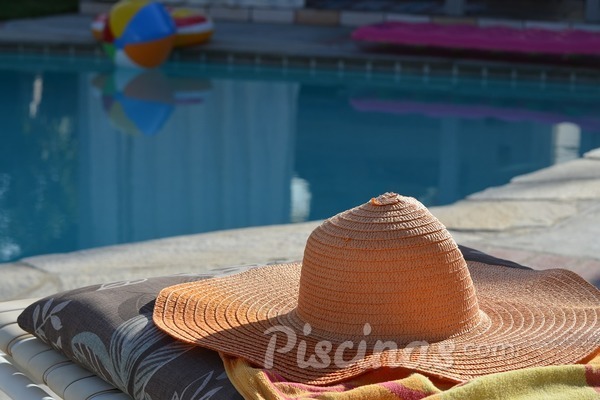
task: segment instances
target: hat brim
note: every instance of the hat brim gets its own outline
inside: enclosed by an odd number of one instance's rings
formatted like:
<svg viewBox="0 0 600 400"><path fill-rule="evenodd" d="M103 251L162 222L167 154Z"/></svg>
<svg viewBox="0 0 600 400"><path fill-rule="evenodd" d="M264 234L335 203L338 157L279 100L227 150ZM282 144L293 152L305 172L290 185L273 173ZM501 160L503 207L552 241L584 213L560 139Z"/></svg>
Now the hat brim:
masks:
<svg viewBox="0 0 600 400"><path fill-rule="evenodd" d="M183 284L163 289L157 298L153 318L159 328L179 340L246 359L259 366L269 367L276 373L293 381L321 385L334 383L360 374L377 367L402 367L458 382L463 382L481 375L535 366L570 364L583 360L600 347L600 291L573 272L559 269L536 271L469 261L468 267L477 292L482 321L474 329L435 343L388 337L372 337L367 331L344 335L307 328L296 312L301 263L281 264L252 269L236 275Z"/></svg>

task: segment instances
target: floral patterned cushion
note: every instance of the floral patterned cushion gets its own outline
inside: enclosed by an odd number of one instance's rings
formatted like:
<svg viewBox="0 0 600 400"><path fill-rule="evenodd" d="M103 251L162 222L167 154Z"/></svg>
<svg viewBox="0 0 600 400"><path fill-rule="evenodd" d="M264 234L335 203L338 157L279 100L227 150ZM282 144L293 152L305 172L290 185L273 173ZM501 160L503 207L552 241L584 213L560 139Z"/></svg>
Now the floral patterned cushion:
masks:
<svg viewBox="0 0 600 400"><path fill-rule="evenodd" d="M33 334L72 360L93 372L135 399L154 400L242 399L228 379L219 356L216 352L178 342L157 329L152 322L152 312L156 296L163 287L203 279L208 275L179 275L95 285L57 294L37 301L24 310L17 320L21 328ZM249 267L230 267L220 273L236 272Z"/></svg>

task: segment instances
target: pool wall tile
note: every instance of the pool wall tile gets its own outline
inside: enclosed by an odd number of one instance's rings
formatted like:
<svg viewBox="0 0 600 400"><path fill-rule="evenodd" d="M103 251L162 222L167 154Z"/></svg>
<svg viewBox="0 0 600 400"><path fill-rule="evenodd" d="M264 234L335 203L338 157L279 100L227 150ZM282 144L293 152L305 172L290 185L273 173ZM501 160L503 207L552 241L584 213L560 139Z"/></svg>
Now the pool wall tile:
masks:
<svg viewBox="0 0 600 400"><path fill-rule="evenodd" d="M285 9L277 9L257 8L252 9L252 21L256 22L273 23L293 23L295 19L295 15L294 11Z"/></svg>
<svg viewBox="0 0 600 400"><path fill-rule="evenodd" d="M339 25L340 18L339 11L329 10L301 9L296 11L296 15L295 22L299 24L316 25Z"/></svg>
<svg viewBox="0 0 600 400"><path fill-rule="evenodd" d="M340 25L345 26L358 26L379 23L384 21L384 13L363 12L347 11L342 11L340 17Z"/></svg>

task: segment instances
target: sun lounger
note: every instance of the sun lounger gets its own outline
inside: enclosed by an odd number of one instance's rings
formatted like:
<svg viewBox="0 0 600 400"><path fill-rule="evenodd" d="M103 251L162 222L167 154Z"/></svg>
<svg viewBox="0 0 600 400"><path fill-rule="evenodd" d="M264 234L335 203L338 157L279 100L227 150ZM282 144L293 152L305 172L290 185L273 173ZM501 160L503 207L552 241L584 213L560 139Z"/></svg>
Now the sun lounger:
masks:
<svg viewBox="0 0 600 400"><path fill-rule="evenodd" d="M70 361L58 352L23 330L17 325L16 320L18 316L26 306L32 303L35 299L29 299L0 303L0 400L8 399L21 400L83 399L90 400L130 400L131 398L95 375Z"/></svg>

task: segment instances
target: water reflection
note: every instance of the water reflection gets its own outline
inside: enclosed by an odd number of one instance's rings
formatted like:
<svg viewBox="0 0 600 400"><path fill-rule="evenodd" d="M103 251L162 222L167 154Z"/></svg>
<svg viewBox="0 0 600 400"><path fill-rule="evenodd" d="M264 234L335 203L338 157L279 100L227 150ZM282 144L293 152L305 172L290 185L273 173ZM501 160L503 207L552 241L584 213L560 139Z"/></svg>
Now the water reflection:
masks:
<svg viewBox="0 0 600 400"><path fill-rule="evenodd" d="M160 118L161 128L145 131L161 133L152 137L123 135L122 131L131 132L130 124L116 123L114 118L106 118L106 102L92 97L87 104L88 123L82 127L79 150L79 169L87 179L79 182L79 199L82 206L79 221L86 229L79 229L78 244L86 247L245 226L288 223L290 214L290 182L293 174L294 130L298 83L231 80L210 80L202 78L157 75L161 95L174 92L165 90L167 82L179 82L189 92L160 98L182 99L184 104L174 101L167 103L172 110L169 119ZM210 87L210 93L198 102L190 102L189 90ZM155 106L158 102L153 102L147 111L134 110L141 116L156 117ZM132 93L133 80L123 93ZM144 131L139 123L136 129ZM143 79L157 78L146 75Z"/></svg>
<svg viewBox="0 0 600 400"><path fill-rule="evenodd" d="M592 102L583 102L577 105L571 103L567 108L564 103L549 101L545 99L529 99L526 104L513 104L514 100L510 98L466 98L455 92L451 98L447 99L432 96L424 100L421 92L418 97L413 93L392 93L377 96L369 95L356 97L350 99L353 109L362 112L374 112L401 115L416 114L434 118L489 119L511 122L529 122L545 124L556 124L564 122L570 122L588 130L600 131L600 115L598 115L598 105Z"/></svg>
<svg viewBox="0 0 600 400"><path fill-rule="evenodd" d="M112 125L122 132L135 135L139 134L151 136L157 134L162 128L171 115L176 106L203 103L210 90L210 81L198 79L189 79L167 76L160 70L144 70L118 69L110 73L105 73L94 76L91 83L95 93L101 98L104 111Z"/></svg>
<svg viewBox="0 0 600 400"><path fill-rule="evenodd" d="M2 137L0 148L0 261L15 259L25 255L45 253L51 250L61 251L73 248L73 238L78 228L77 220L78 206L77 192L78 180L78 134L77 125L79 121L76 105L78 86L77 74L59 72L47 75L38 68L24 71L11 69L0 69L0 130Z"/></svg>
<svg viewBox="0 0 600 400"><path fill-rule="evenodd" d="M530 172L580 155L586 150L600 145L600 122L597 112L600 101L598 88L591 88L591 93L577 93L565 88L516 87L509 81L484 86L479 82L452 84L451 80L428 83L407 79L390 86L361 84L345 87L302 85L299 108L296 173L310 183L313 201L310 218L335 214L339 210L358 204L371 193L392 189L415 196L427 205L449 204L487 187L504 184L514 176ZM328 117L331 113L337 116L334 130ZM570 121L569 130L561 129L563 121ZM327 165L314 161L328 159ZM346 189L347 195L337 200Z"/></svg>
<svg viewBox="0 0 600 400"><path fill-rule="evenodd" d="M485 87L478 83L453 85L450 79L439 84L421 79L379 82L302 73L260 72L245 70L230 72L227 68L181 69L135 73L64 64L52 69L39 63L2 65L0 58L0 87L11 96L0 96L0 118L5 145L0 147L0 262L27 256L230 228L294 222L324 218L362 202L374 194L392 190L415 196L428 205L446 204L493 185L505 184L511 177L580 156L583 152L600 146L599 90L578 91L569 88L521 89L506 81Z"/></svg>

